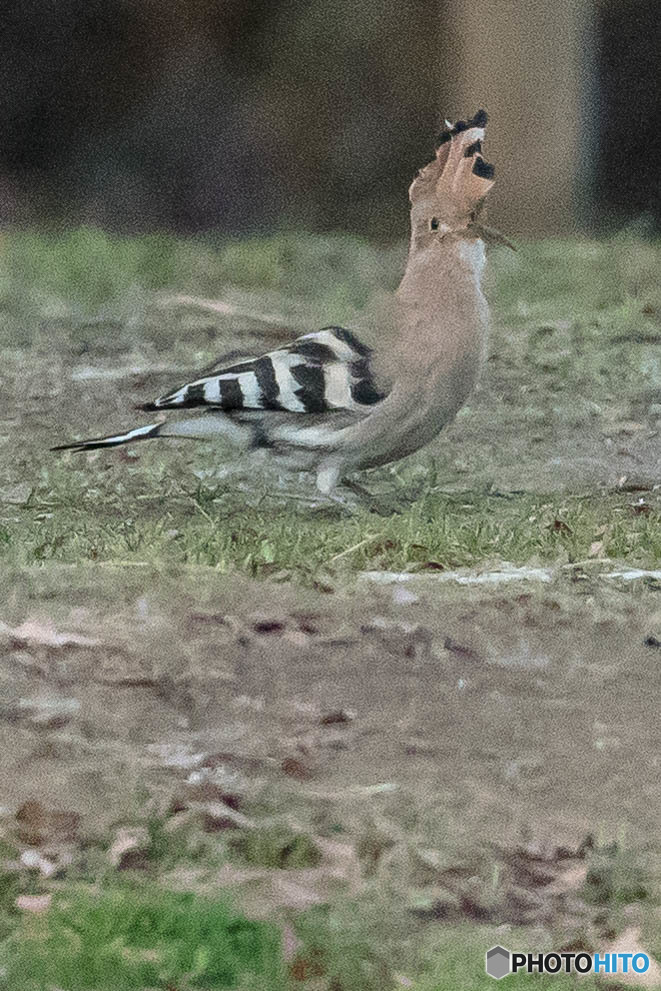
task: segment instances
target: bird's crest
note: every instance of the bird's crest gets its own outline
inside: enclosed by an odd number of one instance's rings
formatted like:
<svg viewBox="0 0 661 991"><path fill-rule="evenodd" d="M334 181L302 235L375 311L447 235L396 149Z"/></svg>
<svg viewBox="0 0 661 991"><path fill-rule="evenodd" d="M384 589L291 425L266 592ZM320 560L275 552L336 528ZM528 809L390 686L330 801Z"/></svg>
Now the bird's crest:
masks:
<svg viewBox="0 0 661 991"><path fill-rule="evenodd" d="M413 218L428 222L428 216L436 221L437 226L443 225L449 230L461 229L480 206L493 184L494 168L482 157L482 148L487 120L486 110L479 110L471 120L459 120L454 125L446 121L446 128L438 137L435 159L418 173L409 190Z"/></svg>

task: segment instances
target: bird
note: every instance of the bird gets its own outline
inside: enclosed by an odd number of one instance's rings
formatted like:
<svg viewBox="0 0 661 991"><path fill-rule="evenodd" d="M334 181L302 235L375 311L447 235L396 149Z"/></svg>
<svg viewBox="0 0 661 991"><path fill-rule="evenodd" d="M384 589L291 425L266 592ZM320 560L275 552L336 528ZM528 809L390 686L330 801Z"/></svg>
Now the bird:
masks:
<svg viewBox="0 0 661 991"><path fill-rule="evenodd" d="M410 186L410 242L404 274L396 292L376 302L359 327L325 326L268 353L236 362L179 386L140 408L147 412L187 411L182 418L148 423L124 432L58 445L51 450L91 451L159 438L222 439L248 456L256 451L282 468L315 473L318 494L333 500L343 485L361 491L351 477L354 472L396 462L430 443L453 418L475 387L486 355L490 313L481 285L486 256L485 242L511 244L504 235L480 222L479 215L494 181L494 168L481 154L488 114L480 109L472 118L447 124L435 143L433 160L418 172Z"/></svg>

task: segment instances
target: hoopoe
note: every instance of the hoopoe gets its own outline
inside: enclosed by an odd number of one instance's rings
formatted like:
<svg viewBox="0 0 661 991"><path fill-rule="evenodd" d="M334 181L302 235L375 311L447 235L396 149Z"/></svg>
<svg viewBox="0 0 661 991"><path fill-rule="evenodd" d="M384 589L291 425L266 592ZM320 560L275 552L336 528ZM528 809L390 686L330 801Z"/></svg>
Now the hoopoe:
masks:
<svg viewBox="0 0 661 991"><path fill-rule="evenodd" d="M254 359L240 361L180 387L141 407L146 411L197 410L199 415L137 427L124 433L80 441L52 448L86 451L161 437L222 438L246 452L261 449L284 467L316 472L317 489L326 497L354 471L395 462L428 444L453 417L473 390L486 350L489 316L481 282L485 259L484 240L506 241L503 236L479 223L478 214L493 183L494 168L481 157L487 114L481 109L472 119L447 125L437 142L434 160L419 172L410 186L411 234L407 266L397 292L355 331L331 325Z"/></svg>

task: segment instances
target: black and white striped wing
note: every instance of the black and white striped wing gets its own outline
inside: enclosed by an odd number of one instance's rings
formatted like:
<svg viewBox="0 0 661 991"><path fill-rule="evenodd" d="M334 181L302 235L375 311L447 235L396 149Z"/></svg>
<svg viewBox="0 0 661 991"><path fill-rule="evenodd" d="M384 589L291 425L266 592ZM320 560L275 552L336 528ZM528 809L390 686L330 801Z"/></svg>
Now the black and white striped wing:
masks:
<svg viewBox="0 0 661 991"><path fill-rule="evenodd" d="M326 327L320 331L299 337L291 345L268 353L258 358L244 361L187 384L145 406L149 410L207 406L230 412L244 410L267 410L294 413L323 413L335 410L361 410L378 402L385 397L374 384L370 360L372 351L351 332L341 327Z"/></svg>

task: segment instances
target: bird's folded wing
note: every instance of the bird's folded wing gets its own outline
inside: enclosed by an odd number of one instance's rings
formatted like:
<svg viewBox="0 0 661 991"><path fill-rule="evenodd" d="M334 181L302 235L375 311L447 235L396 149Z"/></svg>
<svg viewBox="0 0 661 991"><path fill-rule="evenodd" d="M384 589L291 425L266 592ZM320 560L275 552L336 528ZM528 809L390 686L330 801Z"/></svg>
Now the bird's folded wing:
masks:
<svg viewBox="0 0 661 991"><path fill-rule="evenodd" d="M243 361L187 384L144 406L146 410L200 407L214 407L230 413L245 410L267 410L294 413L323 413L335 410L360 410L378 403L384 396L374 381L371 360L372 351L352 332L340 327L327 327L319 331L299 337L290 345L254 359Z"/></svg>

